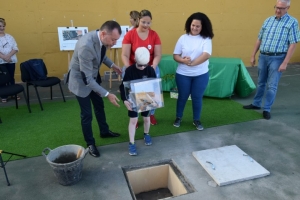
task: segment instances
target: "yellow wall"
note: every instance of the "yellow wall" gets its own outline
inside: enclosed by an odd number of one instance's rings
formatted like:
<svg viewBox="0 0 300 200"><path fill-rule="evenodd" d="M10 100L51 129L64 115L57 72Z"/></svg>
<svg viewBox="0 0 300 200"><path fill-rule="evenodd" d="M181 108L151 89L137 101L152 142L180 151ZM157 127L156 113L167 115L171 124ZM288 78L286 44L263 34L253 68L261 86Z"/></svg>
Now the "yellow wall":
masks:
<svg viewBox="0 0 300 200"><path fill-rule="evenodd" d="M176 42L180 35L184 34L184 25L188 16L194 12L202 12L208 15L212 22L215 35L213 42L213 56L218 57L237 57L242 58L246 66L248 66L251 53L260 28L264 20L275 13L273 7L277 0L254 0L250 1L240 0L143 0L89 0L85 1L79 0L10 0L0 4L0 17L5 18L7 23L6 32L14 36L20 50L17 55L19 62L17 65L15 79L20 82L20 76L19 63L32 58L42 58L46 64L48 69L48 75L54 75L62 78L64 73L66 73L68 68L68 52L61 52L59 49L57 27L62 27L71 26L71 19L74 23L74 26L82 27L87 27L91 31L99 28L101 24L107 20L114 19L122 25L129 25L129 12L132 10L138 10L147 9L151 11L153 16L152 27L159 35L162 41L163 54L172 54ZM289 12L293 16L300 20L300 1L293 0ZM290 62L300 62L300 47L298 47ZM107 68L103 66L101 70L102 75Z"/></svg>

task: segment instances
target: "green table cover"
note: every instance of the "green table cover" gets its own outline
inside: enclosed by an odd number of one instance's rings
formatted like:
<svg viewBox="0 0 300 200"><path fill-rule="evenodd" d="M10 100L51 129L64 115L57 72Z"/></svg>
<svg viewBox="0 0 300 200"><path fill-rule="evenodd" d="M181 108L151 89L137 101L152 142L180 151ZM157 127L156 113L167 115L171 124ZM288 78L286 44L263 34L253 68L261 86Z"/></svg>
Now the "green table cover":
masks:
<svg viewBox="0 0 300 200"><path fill-rule="evenodd" d="M245 97L249 95L254 91L256 87L246 68L241 59L237 58L223 58L211 57L209 60L209 82L204 95L210 97L216 97L220 98L229 97L235 94L241 97ZM173 55L163 55L159 64L160 71L160 75L162 79L162 87L163 91L169 91L175 87L176 87L175 79L174 79L177 67L177 62L173 60Z"/></svg>

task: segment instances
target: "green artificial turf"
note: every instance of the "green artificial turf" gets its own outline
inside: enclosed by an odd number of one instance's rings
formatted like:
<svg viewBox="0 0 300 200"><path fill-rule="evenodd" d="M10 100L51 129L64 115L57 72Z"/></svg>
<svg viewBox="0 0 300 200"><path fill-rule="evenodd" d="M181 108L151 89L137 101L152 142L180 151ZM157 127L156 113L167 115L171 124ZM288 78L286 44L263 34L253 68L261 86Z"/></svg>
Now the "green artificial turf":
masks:
<svg viewBox="0 0 300 200"><path fill-rule="evenodd" d="M44 111L40 110L39 104L31 105L32 113L28 112L26 105L19 106L18 110L13 106L0 108L0 116L3 122L0 126L0 150L14 153L23 154L28 157L39 156L45 147L52 149L67 144L77 144L85 147L86 145L82 135L79 114L80 112L78 102L74 99L64 102L57 100L51 102L43 103ZM262 115L257 112L249 110L244 110L240 104L229 99L220 99L204 98L201 121L204 128L214 127L224 125L260 119ZM171 99L168 93L164 93L164 107L157 109L155 114L158 124L150 127L150 133L153 137L195 130L192 120L192 106L191 101L188 101L185 108L183 120L179 128L174 127L173 123L175 119L176 105L176 99ZM127 115L127 108L120 102L120 108L114 106L104 98L107 121L112 131L122 134L117 138L109 138L103 139L99 137L99 129L94 116L93 121L93 128L96 145L99 146L128 141L128 126L129 118ZM143 130L142 117L139 117L139 127L136 132L136 140L143 138ZM4 160L7 159L7 155L3 154ZM13 159L19 159L14 156Z"/></svg>

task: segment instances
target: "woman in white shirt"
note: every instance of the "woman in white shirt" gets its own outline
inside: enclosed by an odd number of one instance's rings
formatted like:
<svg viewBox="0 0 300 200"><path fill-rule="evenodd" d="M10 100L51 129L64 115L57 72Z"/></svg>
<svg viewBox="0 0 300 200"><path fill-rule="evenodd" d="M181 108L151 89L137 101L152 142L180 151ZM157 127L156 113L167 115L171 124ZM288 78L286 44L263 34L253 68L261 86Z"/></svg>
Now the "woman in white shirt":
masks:
<svg viewBox="0 0 300 200"><path fill-rule="evenodd" d="M15 83L14 75L15 71L15 64L17 61L16 52L17 54L18 50L17 44L14 38L10 35L6 33L5 32L5 28L6 24L5 19L1 18L0 19L0 65L4 66L6 67L8 71L10 76L10 80L9 84L14 85ZM2 103L6 103L7 101L7 97L1 97L2 101ZM17 96L16 97L19 101L20 97Z"/></svg>
<svg viewBox="0 0 300 200"><path fill-rule="evenodd" d="M200 122L200 118L202 107L202 103L203 95L209 80L208 66L209 62L208 60L212 52L212 41L213 35L212 25L208 17L202 13L198 12L191 15L186 21L185 26L186 33L180 37L176 44L173 55L174 60L178 62L178 66L175 77L178 91L178 95L176 111L176 118L174 124L175 127L179 127L182 120L184 108L189 95L191 95L193 112L193 123L199 131L204 129Z"/></svg>

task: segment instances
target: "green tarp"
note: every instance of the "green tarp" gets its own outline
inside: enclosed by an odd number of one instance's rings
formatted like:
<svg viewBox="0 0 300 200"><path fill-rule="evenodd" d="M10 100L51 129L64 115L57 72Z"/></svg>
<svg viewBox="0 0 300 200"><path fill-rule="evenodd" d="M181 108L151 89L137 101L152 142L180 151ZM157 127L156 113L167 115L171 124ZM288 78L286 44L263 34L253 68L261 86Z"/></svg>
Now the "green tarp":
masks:
<svg viewBox="0 0 300 200"><path fill-rule="evenodd" d="M241 59L237 58L223 58L211 57L209 60L209 82L204 95L210 97L216 97L220 98L229 97L235 94L241 97L245 97L249 95L254 91L256 87L246 68ZM172 55L163 55L159 64L161 79L162 77L162 85L163 91L169 91L177 86L174 79L177 67L177 62L174 61Z"/></svg>

